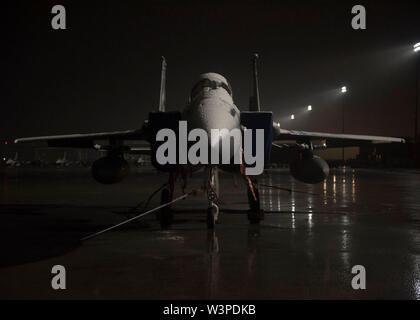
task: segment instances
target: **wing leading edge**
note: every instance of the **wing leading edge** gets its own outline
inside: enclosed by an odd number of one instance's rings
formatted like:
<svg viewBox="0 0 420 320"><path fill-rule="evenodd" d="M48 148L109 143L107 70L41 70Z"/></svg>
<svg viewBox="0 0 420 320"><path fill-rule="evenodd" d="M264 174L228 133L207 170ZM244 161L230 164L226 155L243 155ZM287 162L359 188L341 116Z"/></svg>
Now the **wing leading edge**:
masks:
<svg viewBox="0 0 420 320"><path fill-rule="evenodd" d="M81 148L95 148L95 141L100 140L110 140L110 144L112 141L133 140L146 140L146 136L144 130L140 129L132 130L97 133L79 134L59 135L49 136L45 136L22 138L17 139L13 142L18 143L47 142L48 147L58 147Z"/></svg>
<svg viewBox="0 0 420 320"><path fill-rule="evenodd" d="M277 126L273 126L273 140L277 141L298 140L303 140L307 139L312 140L326 140L327 147L355 146L358 146L365 143L405 143L405 139L393 137L375 136L365 135L345 134L325 133L282 129Z"/></svg>

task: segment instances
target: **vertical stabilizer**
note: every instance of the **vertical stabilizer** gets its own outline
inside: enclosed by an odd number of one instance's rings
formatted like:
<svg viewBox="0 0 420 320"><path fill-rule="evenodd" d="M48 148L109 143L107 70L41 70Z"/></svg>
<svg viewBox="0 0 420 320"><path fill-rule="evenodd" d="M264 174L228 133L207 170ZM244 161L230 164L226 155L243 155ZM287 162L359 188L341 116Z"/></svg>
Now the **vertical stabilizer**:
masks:
<svg viewBox="0 0 420 320"><path fill-rule="evenodd" d="M261 111L260 102L259 92L258 73L258 65L257 65L259 57L257 53L255 53L252 60L253 64L253 94L250 98L249 109L249 111Z"/></svg>
<svg viewBox="0 0 420 320"><path fill-rule="evenodd" d="M160 96L159 103L159 112L165 112L166 96L166 69L167 65L165 57L162 56L161 76Z"/></svg>

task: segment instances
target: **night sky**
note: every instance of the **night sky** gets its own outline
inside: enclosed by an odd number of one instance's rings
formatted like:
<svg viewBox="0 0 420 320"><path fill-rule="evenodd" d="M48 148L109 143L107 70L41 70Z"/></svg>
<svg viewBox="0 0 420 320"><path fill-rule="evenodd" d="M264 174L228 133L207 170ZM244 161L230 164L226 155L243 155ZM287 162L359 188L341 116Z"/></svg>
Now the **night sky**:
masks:
<svg viewBox="0 0 420 320"><path fill-rule="evenodd" d="M284 128L336 132L341 132L341 105L345 107L345 132L350 133L401 136L413 136L415 100L416 58L411 46L420 40L420 11L416 1L332 1L278 1L273 4L246 2L205 1L187 5L174 1L141 3L124 1L3 1L1 10L2 72L3 76L0 127L0 139L37 135L81 133L139 128L149 112L157 109L159 98L160 61L163 54L168 60L167 103L169 111L181 108L187 103L189 93L200 72L219 72L232 84L235 102L241 110L247 110L251 86L251 56L254 51L260 53L260 91L263 110L272 110ZM351 28L351 7L358 3L367 8L367 30L356 31ZM57 4L64 5L67 11L67 30L52 30L51 25L51 7ZM350 92L344 96L339 94L339 88L345 84ZM304 112L307 104L314 106L312 113ZM296 114L296 121L289 120L290 113Z"/></svg>

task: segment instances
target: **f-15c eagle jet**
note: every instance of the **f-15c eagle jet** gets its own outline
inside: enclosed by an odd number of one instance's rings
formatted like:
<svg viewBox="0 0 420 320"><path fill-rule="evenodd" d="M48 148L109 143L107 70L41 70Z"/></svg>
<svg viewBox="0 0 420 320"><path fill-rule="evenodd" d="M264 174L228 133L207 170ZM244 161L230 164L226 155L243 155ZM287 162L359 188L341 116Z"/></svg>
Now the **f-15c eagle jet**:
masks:
<svg viewBox="0 0 420 320"><path fill-rule="evenodd" d="M258 223L263 217L263 211L260 207L257 176L248 176L246 169L250 165L232 160L244 158L242 145L236 146L230 134L217 136L216 140L211 139L206 142L209 149L220 148L226 141L230 151L230 161L219 164L209 161L203 161L198 163L184 162L161 163L156 155L165 142L157 137L162 129L171 129L181 135L180 123L188 123L188 130L199 129L211 135L211 131L217 129L230 131L235 130L243 133L249 129L262 132L264 138L261 143L252 138L252 146L256 147L257 142L265 167L270 163L270 153L280 149L282 153L288 154L290 161L290 170L293 177L306 183L318 183L324 180L329 172L328 163L312 153L317 146L314 141L322 140L322 147L358 145L364 142L394 142L401 143L405 141L400 138L360 135L323 133L289 130L280 127L279 123L273 121L271 111L261 111L259 93L257 65L258 56L256 53L253 57L253 90L248 111L240 111L234 103L232 89L229 83L222 75L215 73L206 73L201 75L198 81L192 88L188 104L182 111L172 112L165 111L166 60L162 56L160 100L158 112L150 112L149 117L139 129L123 131L34 137L16 139L15 143L45 141L49 147L82 148L94 148L104 151L106 155L92 163L92 175L99 183L110 184L120 182L130 170L123 154L150 154L153 166L158 170L168 173L168 182L161 190L161 205L157 211L162 227L169 227L174 217L170 209L173 198L175 182L178 177L186 178L186 171L204 167L207 173L205 186L208 201L207 218L208 228L213 229L219 215L218 202L219 195L218 180L218 169L233 171L243 176L247 187L249 204L248 217L251 223ZM178 139L170 146L176 150L175 159L183 157L187 152L189 142ZM147 141L150 147L146 148L138 148L138 141Z"/></svg>

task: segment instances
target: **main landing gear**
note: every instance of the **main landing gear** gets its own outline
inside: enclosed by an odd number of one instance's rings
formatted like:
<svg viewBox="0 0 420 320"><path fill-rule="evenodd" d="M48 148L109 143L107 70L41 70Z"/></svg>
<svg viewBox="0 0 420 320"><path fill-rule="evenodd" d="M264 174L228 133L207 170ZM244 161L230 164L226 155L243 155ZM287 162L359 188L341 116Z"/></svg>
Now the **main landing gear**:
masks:
<svg viewBox="0 0 420 320"><path fill-rule="evenodd" d="M260 205L260 197L259 192L256 181L252 181L249 177L246 176L248 201L250 209L248 211L248 219L251 224L258 224L260 221L264 219L264 212Z"/></svg>
<svg viewBox="0 0 420 320"><path fill-rule="evenodd" d="M173 220L173 212L171 211L171 207L170 205L160 209L157 213L157 217L160 223L162 229L167 229L171 227ZM170 173L169 180L167 186L164 187L161 192L161 199L160 204L163 205L172 201L173 197L174 188L175 180L175 175L174 173Z"/></svg>
<svg viewBox="0 0 420 320"><path fill-rule="evenodd" d="M213 230L218 222L219 214L219 173L217 167L208 167L205 185L207 191L208 209L207 207L206 221L208 229ZM248 218L251 224L257 224L264 219L264 211L261 209L259 192L256 180L252 180L249 176L244 175L247 186L247 192L249 205L249 209L247 212ZM157 217L163 230L170 228L173 222L173 213L170 204L158 210ZM169 180L167 184L163 188L161 192L161 205L167 204L173 200L174 188L176 177L176 173L170 173Z"/></svg>
<svg viewBox="0 0 420 320"><path fill-rule="evenodd" d="M214 229L215 225L218 221L219 213L219 182L218 167L211 167L208 171L207 184L207 192L208 204L207 215L206 220L208 229ZM244 175L247 185L247 191L249 206L250 208L247 213L248 214L248 218L251 224L257 224L264 219L264 212L261 208L259 191L257 185L257 180L252 180L248 176Z"/></svg>

